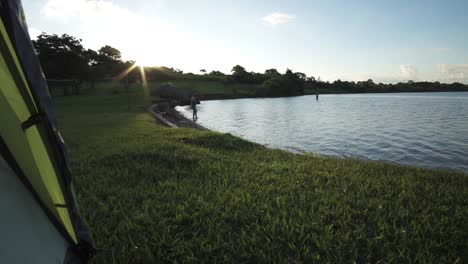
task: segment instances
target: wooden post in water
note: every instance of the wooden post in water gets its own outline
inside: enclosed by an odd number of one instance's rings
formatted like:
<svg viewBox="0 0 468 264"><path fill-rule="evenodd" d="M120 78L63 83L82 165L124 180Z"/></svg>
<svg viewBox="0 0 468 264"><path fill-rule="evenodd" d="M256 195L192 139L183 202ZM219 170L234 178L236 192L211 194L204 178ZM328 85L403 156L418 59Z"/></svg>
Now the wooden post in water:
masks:
<svg viewBox="0 0 468 264"><path fill-rule="evenodd" d="M318 87L316 87L316 100L320 99L319 98L319 94Z"/></svg>

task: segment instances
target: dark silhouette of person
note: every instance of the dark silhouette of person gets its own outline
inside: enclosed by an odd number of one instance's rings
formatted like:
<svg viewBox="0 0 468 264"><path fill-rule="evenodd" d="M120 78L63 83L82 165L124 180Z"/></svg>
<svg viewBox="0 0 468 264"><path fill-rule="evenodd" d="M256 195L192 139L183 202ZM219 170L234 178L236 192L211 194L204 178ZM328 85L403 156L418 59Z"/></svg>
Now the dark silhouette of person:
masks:
<svg viewBox="0 0 468 264"><path fill-rule="evenodd" d="M193 121L196 121L198 119L197 112L197 102L198 104L197 96L194 94L191 99L191 107L193 111Z"/></svg>

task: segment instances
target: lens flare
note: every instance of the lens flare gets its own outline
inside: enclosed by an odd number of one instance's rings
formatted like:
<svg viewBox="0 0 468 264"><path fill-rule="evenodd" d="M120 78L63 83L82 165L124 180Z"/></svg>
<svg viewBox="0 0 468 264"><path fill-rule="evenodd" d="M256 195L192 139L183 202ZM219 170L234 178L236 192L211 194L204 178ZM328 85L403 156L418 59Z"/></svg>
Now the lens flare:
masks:
<svg viewBox="0 0 468 264"><path fill-rule="evenodd" d="M144 66L140 66L136 63L135 63L127 69L125 70L116 77L116 79L120 81L121 80L126 77L129 73L137 67L141 68L140 69L141 78L143 86L145 89L148 88L148 83L147 81L145 68Z"/></svg>

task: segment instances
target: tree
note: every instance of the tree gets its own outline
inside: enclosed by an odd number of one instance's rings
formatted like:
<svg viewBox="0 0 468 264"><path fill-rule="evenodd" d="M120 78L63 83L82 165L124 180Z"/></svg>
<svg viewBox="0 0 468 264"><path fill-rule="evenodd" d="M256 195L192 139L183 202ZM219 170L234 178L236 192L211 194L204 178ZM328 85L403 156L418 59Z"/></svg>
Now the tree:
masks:
<svg viewBox="0 0 468 264"><path fill-rule="evenodd" d="M84 52L84 55L89 65L94 65L98 64L99 58L99 53L91 49L89 49Z"/></svg>
<svg viewBox="0 0 468 264"><path fill-rule="evenodd" d="M103 47L101 47L98 51L99 59L99 63L104 63L102 64L108 63L112 63L121 62L121 53L119 50L108 45L107 45Z"/></svg>
<svg viewBox="0 0 468 264"><path fill-rule="evenodd" d="M206 70L205 69L201 69L200 71L202 74L206 74Z"/></svg>
<svg viewBox="0 0 468 264"><path fill-rule="evenodd" d="M226 75L222 72L218 71L211 71L209 74L210 76L223 77Z"/></svg>
<svg viewBox="0 0 468 264"><path fill-rule="evenodd" d="M32 43L35 49L46 78L52 79L56 78L60 79L69 78L84 79L86 76L86 69L89 64L89 57L86 52L81 43L82 40L66 34L60 36L55 34L50 35L43 33Z"/></svg>
<svg viewBox="0 0 468 264"><path fill-rule="evenodd" d="M244 82L246 79L247 73L244 67L240 66L241 65L237 65L233 67L231 71L232 72L232 76L234 79L235 80L239 82Z"/></svg>
<svg viewBox="0 0 468 264"><path fill-rule="evenodd" d="M299 72L297 72L293 74L297 77L295 78L297 78L303 81L306 81L307 76L306 75L306 74Z"/></svg>
<svg viewBox="0 0 468 264"><path fill-rule="evenodd" d="M275 77L280 77L281 75L276 69L272 68L273 69L267 69L264 74L265 74L265 78L268 79L277 78Z"/></svg>
<svg viewBox="0 0 468 264"><path fill-rule="evenodd" d="M302 73L293 73L291 69L287 69L285 75L286 81L286 85L288 88L288 94L286 95L290 96L299 95L304 93L304 86L306 75Z"/></svg>
<svg viewBox="0 0 468 264"><path fill-rule="evenodd" d="M96 59L96 63L99 67L101 72L104 76L115 76L126 69L123 65L123 61L121 59L121 53L119 50L108 45L102 47L98 50Z"/></svg>
<svg viewBox="0 0 468 264"><path fill-rule="evenodd" d="M304 94L304 87L306 78L305 74L299 73L294 73L289 69L287 69L285 74L273 78L267 79L263 82L260 88L257 92L257 95L262 96L270 96L274 97L283 96L293 96L300 95ZM269 74L275 74L274 71L270 71Z"/></svg>

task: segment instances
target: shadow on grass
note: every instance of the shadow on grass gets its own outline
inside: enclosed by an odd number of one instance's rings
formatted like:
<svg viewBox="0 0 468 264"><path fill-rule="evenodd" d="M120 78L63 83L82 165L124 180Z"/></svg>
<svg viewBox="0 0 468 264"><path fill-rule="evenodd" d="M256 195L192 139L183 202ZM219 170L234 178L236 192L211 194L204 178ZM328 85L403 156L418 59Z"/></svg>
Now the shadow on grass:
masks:
<svg viewBox="0 0 468 264"><path fill-rule="evenodd" d="M194 146L212 149L228 151L248 152L254 150L256 147L256 145L252 143L239 138L235 137L230 134L221 134L211 133L209 134L190 138L186 137L181 138L180 142L182 143L189 144Z"/></svg>
<svg viewBox="0 0 468 264"><path fill-rule="evenodd" d="M91 161L89 165L89 169L94 170L103 170L112 172L115 181L124 180L127 184L131 183L138 184L142 182L155 182L168 179L169 178L183 178L191 176L189 172L193 172L198 168L199 164L198 160L188 157L181 157L169 152L167 153L127 153L110 155L98 160ZM134 177L129 177L130 174Z"/></svg>

